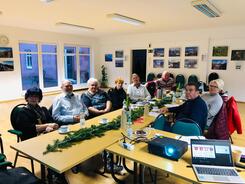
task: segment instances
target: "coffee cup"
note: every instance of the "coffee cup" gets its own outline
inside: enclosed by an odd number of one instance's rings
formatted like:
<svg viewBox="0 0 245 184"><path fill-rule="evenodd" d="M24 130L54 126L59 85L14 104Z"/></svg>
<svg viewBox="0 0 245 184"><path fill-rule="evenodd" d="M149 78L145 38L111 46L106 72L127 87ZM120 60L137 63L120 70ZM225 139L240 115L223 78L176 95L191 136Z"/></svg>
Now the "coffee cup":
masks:
<svg viewBox="0 0 245 184"><path fill-rule="evenodd" d="M233 160L234 164L239 163L241 158L242 152L243 151L238 150L234 150L232 153Z"/></svg>
<svg viewBox="0 0 245 184"><path fill-rule="evenodd" d="M62 133L64 133L68 131L68 125L62 125L61 127L60 125L59 131Z"/></svg>

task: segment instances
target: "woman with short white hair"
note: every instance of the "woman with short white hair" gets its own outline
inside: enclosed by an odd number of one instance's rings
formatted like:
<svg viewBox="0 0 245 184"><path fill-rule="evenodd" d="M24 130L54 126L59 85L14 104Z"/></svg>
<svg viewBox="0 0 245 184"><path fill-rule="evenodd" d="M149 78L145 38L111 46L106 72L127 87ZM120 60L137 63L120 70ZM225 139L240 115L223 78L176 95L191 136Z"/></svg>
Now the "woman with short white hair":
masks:
<svg viewBox="0 0 245 184"><path fill-rule="evenodd" d="M208 110L208 115L207 124L205 124L209 127L213 121L214 117L217 115L221 108L223 103L222 97L219 94L222 90L223 92L224 82L222 79L218 79L210 81L209 86L209 92L204 94L202 97L202 99L206 102Z"/></svg>
<svg viewBox="0 0 245 184"><path fill-rule="evenodd" d="M99 115L104 114L110 111L111 109L111 102L106 92L100 89L99 88L99 82L98 80L94 78L90 78L87 82L88 86L88 91L86 92L82 95L82 99L84 103L87 107L89 111L89 118L91 118Z"/></svg>

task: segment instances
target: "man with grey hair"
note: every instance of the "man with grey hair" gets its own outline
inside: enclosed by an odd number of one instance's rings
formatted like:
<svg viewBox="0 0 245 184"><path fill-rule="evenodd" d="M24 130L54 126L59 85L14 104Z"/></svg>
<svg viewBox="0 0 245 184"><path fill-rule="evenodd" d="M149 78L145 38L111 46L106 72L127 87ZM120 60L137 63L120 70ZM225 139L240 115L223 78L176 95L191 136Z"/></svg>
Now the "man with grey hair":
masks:
<svg viewBox="0 0 245 184"><path fill-rule="evenodd" d="M54 120L58 122L59 125L63 125L72 124L78 123L80 120L80 114L84 112L85 117L88 117L89 114L87 109L85 105L81 100L80 96L73 93L73 86L70 80L64 80L62 83L61 87L62 91L62 94L55 98L55 99L52 106L52 115Z"/></svg>
<svg viewBox="0 0 245 184"><path fill-rule="evenodd" d="M87 82L88 86L88 91L83 94L82 96L82 100L87 107L89 111L90 116L89 116L90 118L107 113L108 112L111 110L111 101L107 93L99 88L99 84L98 80L94 78L90 78Z"/></svg>

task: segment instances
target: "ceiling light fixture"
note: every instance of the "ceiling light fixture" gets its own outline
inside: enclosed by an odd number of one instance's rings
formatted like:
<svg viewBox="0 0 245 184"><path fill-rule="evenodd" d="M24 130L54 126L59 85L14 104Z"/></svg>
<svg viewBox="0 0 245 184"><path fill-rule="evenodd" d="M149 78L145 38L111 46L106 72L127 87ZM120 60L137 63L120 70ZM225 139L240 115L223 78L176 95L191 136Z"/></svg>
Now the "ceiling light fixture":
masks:
<svg viewBox="0 0 245 184"><path fill-rule="evenodd" d="M221 15L220 9L219 11L212 3L207 0L193 0L191 3L193 7L194 7L198 10L200 11L207 16L211 18L220 17Z"/></svg>
<svg viewBox="0 0 245 184"><path fill-rule="evenodd" d="M95 29L91 27L84 26L73 24L62 22L57 22L56 25L58 26L67 27L71 28L71 27L80 29L86 31L90 31Z"/></svg>
<svg viewBox="0 0 245 184"><path fill-rule="evenodd" d="M53 1L55 0L40 0L41 2L48 3Z"/></svg>
<svg viewBox="0 0 245 184"><path fill-rule="evenodd" d="M145 22L140 20L125 16L120 14L114 13L112 14L108 14L107 16L112 19L118 21L122 22L127 23L138 26L139 25L145 24Z"/></svg>

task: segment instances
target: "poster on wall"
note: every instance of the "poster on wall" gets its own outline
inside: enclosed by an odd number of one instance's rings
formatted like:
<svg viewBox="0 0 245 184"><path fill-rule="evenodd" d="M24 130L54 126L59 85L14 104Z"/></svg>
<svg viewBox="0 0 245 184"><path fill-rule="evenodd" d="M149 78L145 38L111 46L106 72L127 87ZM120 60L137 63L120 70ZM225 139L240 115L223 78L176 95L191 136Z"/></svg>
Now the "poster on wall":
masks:
<svg viewBox="0 0 245 184"><path fill-rule="evenodd" d="M14 65L13 61L0 61L0 72L7 71L14 71Z"/></svg>
<svg viewBox="0 0 245 184"><path fill-rule="evenodd" d="M227 57L228 55L228 46L215 46L214 45L213 50L212 56L217 57Z"/></svg>
<svg viewBox="0 0 245 184"><path fill-rule="evenodd" d="M198 47L186 47L185 50L185 56L198 56Z"/></svg>
<svg viewBox="0 0 245 184"><path fill-rule="evenodd" d="M162 59L154 59L153 62L153 68L163 68L164 66L164 60Z"/></svg>
<svg viewBox="0 0 245 184"><path fill-rule="evenodd" d="M112 62L113 60L113 55L111 54L105 54L105 62Z"/></svg>
<svg viewBox="0 0 245 184"><path fill-rule="evenodd" d="M177 59L169 59L168 62L168 68L180 68L180 58L175 58Z"/></svg>
<svg viewBox="0 0 245 184"><path fill-rule="evenodd" d="M212 69L215 70L226 70L227 66L227 60L225 59L213 59L212 62Z"/></svg>
<svg viewBox="0 0 245 184"><path fill-rule="evenodd" d="M123 50L116 50L115 53L115 57L118 58L123 58L124 57L124 53Z"/></svg>
<svg viewBox="0 0 245 184"><path fill-rule="evenodd" d="M156 57L164 57L164 48L154 48L153 52L153 56Z"/></svg>
<svg viewBox="0 0 245 184"><path fill-rule="evenodd" d="M116 59L115 62L115 67L123 67L123 61L125 60L121 59Z"/></svg>
<svg viewBox="0 0 245 184"><path fill-rule="evenodd" d="M231 60L242 61L240 60L245 60L245 50L232 50L231 56Z"/></svg>
<svg viewBox="0 0 245 184"><path fill-rule="evenodd" d="M185 59L184 64L184 68L197 68L197 59Z"/></svg>
<svg viewBox="0 0 245 184"><path fill-rule="evenodd" d="M179 57L180 55L181 48L169 48L169 57Z"/></svg>
<svg viewBox="0 0 245 184"><path fill-rule="evenodd" d="M13 55L12 48L8 47L0 47L0 58L13 58Z"/></svg>

